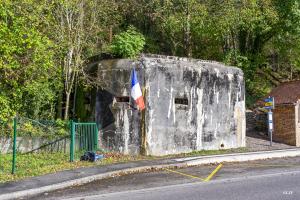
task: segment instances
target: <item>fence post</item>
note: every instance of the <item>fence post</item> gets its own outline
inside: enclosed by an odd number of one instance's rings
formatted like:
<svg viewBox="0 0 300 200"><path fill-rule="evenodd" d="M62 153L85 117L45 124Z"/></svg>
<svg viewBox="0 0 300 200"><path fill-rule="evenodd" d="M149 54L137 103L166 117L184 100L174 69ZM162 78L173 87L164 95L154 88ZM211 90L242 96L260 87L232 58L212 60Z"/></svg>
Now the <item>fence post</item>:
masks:
<svg viewBox="0 0 300 200"><path fill-rule="evenodd" d="M74 157L75 141L75 122L74 124L73 120L71 120L70 135L70 162L73 162L74 161Z"/></svg>
<svg viewBox="0 0 300 200"><path fill-rule="evenodd" d="M94 141L95 139L94 145L94 149L97 150L98 150L98 126L99 125L95 124L95 128Z"/></svg>
<svg viewBox="0 0 300 200"><path fill-rule="evenodd" d="M16 145L17 129L17 119L18 118L14 117L13 122L13 152L12 167L12 174L15 174L16 162L16 147L17 149Z"/></svg>

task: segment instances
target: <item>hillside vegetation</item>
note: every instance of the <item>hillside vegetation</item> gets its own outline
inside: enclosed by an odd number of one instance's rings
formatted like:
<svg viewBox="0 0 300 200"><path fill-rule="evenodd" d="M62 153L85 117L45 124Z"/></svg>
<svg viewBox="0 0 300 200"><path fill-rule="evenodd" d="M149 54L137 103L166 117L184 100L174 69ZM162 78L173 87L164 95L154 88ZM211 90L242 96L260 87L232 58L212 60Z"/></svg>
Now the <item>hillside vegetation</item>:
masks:
<svg viewBox="0 0 300 200"><path fill-rule="evenodd" d="M266 94L273 87L284 81L299 79L300 63L300 4L298 0L158 0L128 0L124 1L114 0L1 0L0 7L0 121L6 121L16 114L36 119L67 119L71 117L77 117L76 112L83 102L80 98L75 104L73 100L82 95L89 83L82 70L91 57L103 53L111 53L117 56L135 58L140 52L189 57L219 61L244 69L247 93L247 105L251 106L252 102Z"/></svg>

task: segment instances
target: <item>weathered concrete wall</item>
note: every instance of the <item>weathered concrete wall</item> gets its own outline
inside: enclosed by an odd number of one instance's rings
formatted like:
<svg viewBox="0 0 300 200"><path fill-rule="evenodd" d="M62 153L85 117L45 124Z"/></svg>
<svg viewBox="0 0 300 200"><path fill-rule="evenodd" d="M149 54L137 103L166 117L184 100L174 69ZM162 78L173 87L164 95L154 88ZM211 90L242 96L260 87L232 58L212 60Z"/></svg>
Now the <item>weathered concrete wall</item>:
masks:
<svg viewBox="0 0 300 200"><path fill-rule="evenodd" d="M16 140L17 147L17 151L23 153L29 152L33 150L35 150L46 144L51 143L54 141L52 140L40 137L17 137ZM70 147L70 143L69 138L61 138L63 139L57 141L50 145L49 145L42 148L40 149L46 151L63 152L69 152ZM0 152L4 154L7 153L11 153L13 149L13 142L12 138L2 137L0 137Z"/></svg>
<svg viewBox="0 0 300 200"><path fill-rule="evenodd" d="M105 84L105 90L97 90L95 109L96 120L102 128L100 135L100 146L110 150L119 151L126 154L140 154L141 134L141 128L140 124L141 120L141 113L130 106L134 104L131 100L128 102L117 102L116 97L130 97L130 75L132 67L138 65L131 60L123 59L120 60L105 60L97 65L97 76L100 80L102 85ZM143 84L143 73L141 69L137 68L138 77L142 86Z"/></svg>
<svg viewBox="0 0 300 200"><path fill-rule="evenodd" d="M245 146L245 118L244 85L243 73L239 68L227 67L219 63L173 57L145 56L135 62L128 60L106 60L99 63L97 67L99 80L105 80L105 90L98 90L96 104L96 120L104 127L101 133L102 145L107 148L120 151L124 153L139 153L142 145L146 150L146 154L157 155L162 155L194 151L194 150L211 149L234 148ZM130 96L130 70L136 66L140 83L145 89L145 98L146 104L145 119L143 123L141 113L131 107L132 102L117 102L116 97L125 97ZM145 126L145 147L142 143L142 122Z"/></svg>

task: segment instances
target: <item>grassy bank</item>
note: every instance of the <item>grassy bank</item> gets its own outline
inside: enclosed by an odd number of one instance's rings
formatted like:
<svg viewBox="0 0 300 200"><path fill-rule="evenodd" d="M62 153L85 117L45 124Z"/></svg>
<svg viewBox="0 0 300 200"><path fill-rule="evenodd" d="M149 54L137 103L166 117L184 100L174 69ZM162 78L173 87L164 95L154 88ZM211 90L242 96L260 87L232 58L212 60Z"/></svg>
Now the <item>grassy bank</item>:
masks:
<svg viewBox="0 0 300 200"><path fill-rule="evenodd" d="M69 155L62 153L34 153L30 154L21 154L17 155L16 170L14 175L11 174L12 166L12 155L10 154L0 155L0 183L11 181L19 180L24 178L42 175L64 170L97 165L102 164L100 165L105 165L114 163L132 161L138 159L138 157L119 155L121 154L114 154L108 155L106 159L105 159L100 162L87 162L81 161L69 162Z"/></svg>

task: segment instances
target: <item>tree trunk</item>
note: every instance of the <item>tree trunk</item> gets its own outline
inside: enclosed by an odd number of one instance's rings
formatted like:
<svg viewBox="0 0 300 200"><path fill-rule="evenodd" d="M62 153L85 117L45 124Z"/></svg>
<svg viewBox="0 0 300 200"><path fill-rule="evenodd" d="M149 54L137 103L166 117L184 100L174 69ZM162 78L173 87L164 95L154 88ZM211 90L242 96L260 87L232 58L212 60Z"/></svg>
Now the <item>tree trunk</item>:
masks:
<svg viewBox="0 0 300 200"><path fill-rule="evenodd" d="M185 47L185 53L187 57L192 57L191 41L190 20L190 13L189 2L187 2L186 9L186 16L185 29L184 33Z"/></svg>
<svg viewBox="0 0 300 200"><path fill-rule="evenodd" d="M57 110L56 117L56 118L61 119L63 118L62 111L63 97L63 92L60 92L58 95L57 105L56 112Z"/></svg>
<svg viewBox="0 0 300 200"><path fill-rule="evenodd" d="M113 33L113 28L111 25L109 28L109 43L111 44L112 43Z"/></svg>
<svg viewBox="0 0 300 200"><path fill-rule="evenodd" d="M63 103L64 103L63 101L64 91L60 91L58 95L57 107L57 111L56 118L59 119L63 119L64 115L63 117ZM60 74L61 76L62 84L64 84L64 69L63 65L64 67L64 63L62 60L61 65L61 74Z"/></svg>
<svg viewBox="0 0 300 200"><path fill-rule="evenodd" d="M74 91L73 100L72 115L73 113L72 117L74 118L78 117L76 115L76 102L77 94L78 82L77 78L78 78L76 73L75 77L74 86Z"/></svg>
<svg viewBox="0 0 300 200"><path fill-rule="evenodd" d="M65 107L64 120L68 120L69 116L68 117L69 111L70 97L70 92L66 92L66 103Z"/></svg>

